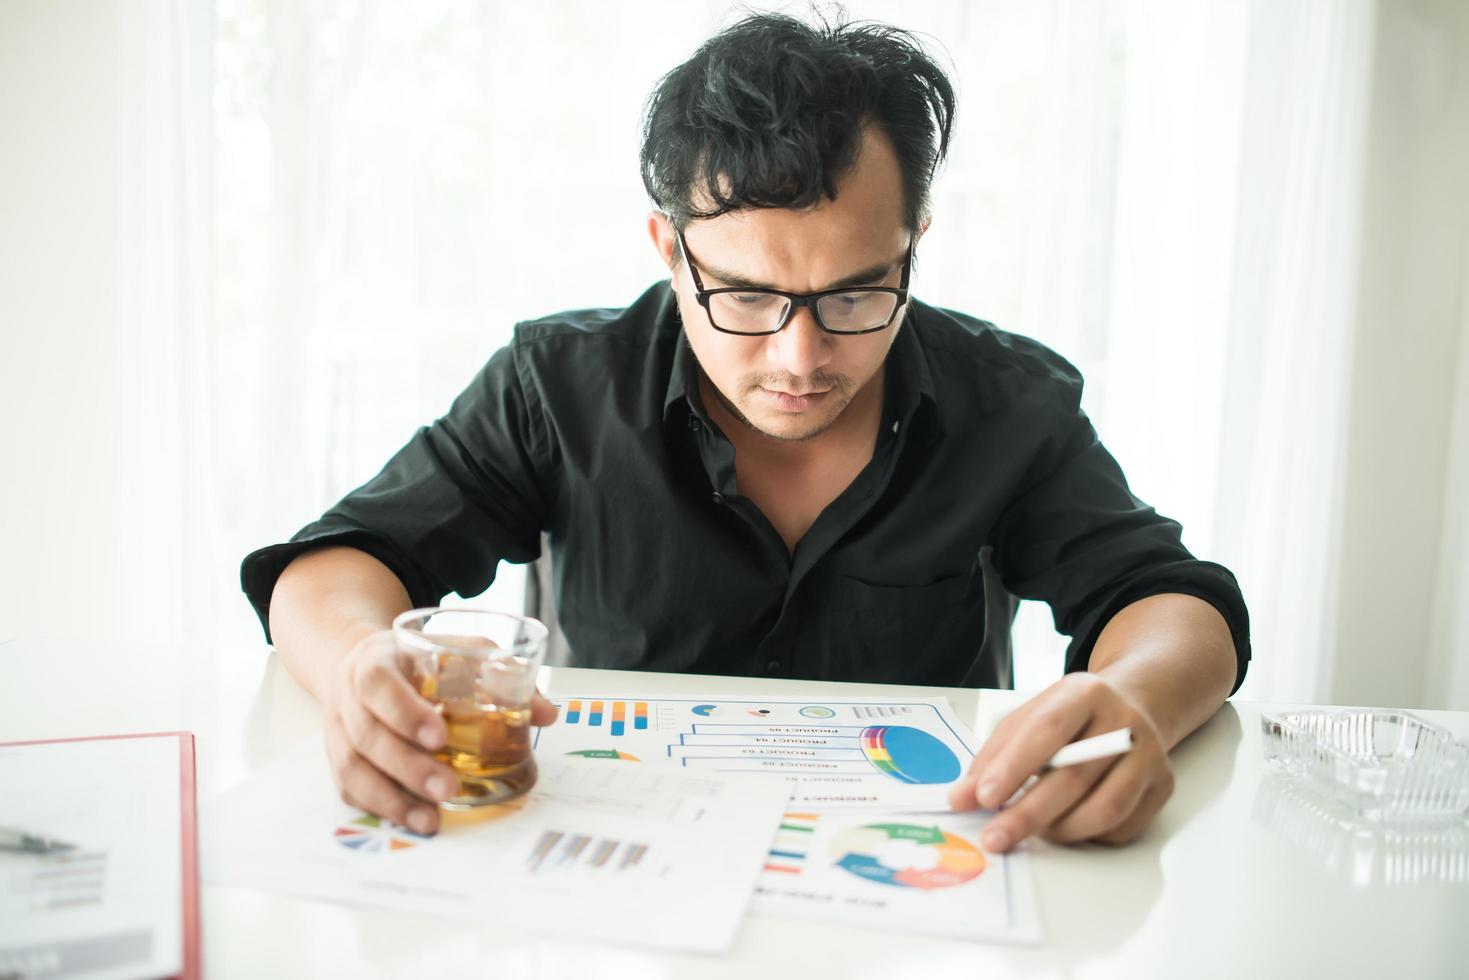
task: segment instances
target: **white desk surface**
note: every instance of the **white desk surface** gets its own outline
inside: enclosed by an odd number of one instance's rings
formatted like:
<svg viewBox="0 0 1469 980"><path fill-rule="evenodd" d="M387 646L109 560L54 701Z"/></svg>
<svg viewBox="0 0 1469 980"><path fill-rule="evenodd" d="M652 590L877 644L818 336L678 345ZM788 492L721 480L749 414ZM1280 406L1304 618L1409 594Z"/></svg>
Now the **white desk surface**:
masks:
<svg viewBox="0 0 1469 980"><path fill-rule="evenodd" d="M1450 873L1423 874L1438 857L1414 855L1412 842L1395 844L1391 859L1382 840L1341 834L1269 792L1260 747L1259 704L1230 704L1175 751L1176 793L1143 838L1126 848L1032 846L1045 942L1036 948L989 945L808 922L748 917L733 948L723 956L683 955L500 934L490 920L480 929L207 883L202 890L204 962L206 977L462 976L607 978L898 977L1469 976L1469 858L1462 833ZM236 783L303 739L319 735L319 708L263 648L83 647L21 638L0 645L0 741L181 728L197 733L201 801ZM892 696L894 689L873 686L555 668L541 680L548 693L575 688L617 694L811 693ZM981 736L1024 696L1012 692L905 688L903 695L945 694ZM1469 713L1423 711L1420 715L1469 738Z"/></svg>

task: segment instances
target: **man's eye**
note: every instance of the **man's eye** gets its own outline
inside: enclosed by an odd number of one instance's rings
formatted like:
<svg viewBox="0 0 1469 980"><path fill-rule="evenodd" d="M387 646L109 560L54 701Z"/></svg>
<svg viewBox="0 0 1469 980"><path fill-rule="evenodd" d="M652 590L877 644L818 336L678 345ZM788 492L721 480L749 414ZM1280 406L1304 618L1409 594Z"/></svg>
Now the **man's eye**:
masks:
<svg viewBox="0 0 1469 980"><path fill-rule="evenodd" d="M854 293L834 294L824 298L824 308L827 312L837 314L849 313L868 306L874 303L874 298L877 294L852 292Z"/></svg>
<svg viewBox="0 0 1469 980"><path fill-rule="evenodd" d="M737 293L732 295L737 303L744 306L756 306L769 303L773 298L768 294L750 293Z"/></svg>

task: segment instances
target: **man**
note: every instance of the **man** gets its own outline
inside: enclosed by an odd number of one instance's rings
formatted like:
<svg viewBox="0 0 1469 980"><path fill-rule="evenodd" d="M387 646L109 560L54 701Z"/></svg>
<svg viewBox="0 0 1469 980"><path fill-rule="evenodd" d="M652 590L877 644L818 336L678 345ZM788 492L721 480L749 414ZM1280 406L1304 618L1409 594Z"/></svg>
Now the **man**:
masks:
<svg viewBox="0 0 1469 980"><path fill-rule="evenodd" d="M817 25L761 14L722 32L662 80L648 103L641 167L655 210L646 227L671 276L624 309L571 312L523 324L443 417L420 432L376 476L291 540L247 557L242 582L290 672L327 706L326 746L344 799L426 833L438 826L433 801L451 795L453 776L427 753L444 742L443 724L396 669L387 626L397 612L486 588L499 561L531 562L549 533L561 620L576 663L588 666L878 682L1009 686L1009 664L996 654L1016 596L1047 600L1071 643L1066 676L1001 722L952 796L955 807L998 806L1066 742L1131 725L1138 743L1126 756L1049 772L987 828L984 845L1001 852L1038 831L1058 841L1128 841L1144 828L1172 792L1167 751L1210 716L1242 679L1249 655L1247 613L1232 575L1184 550L1179 527L1137 501L1079 407L1081 380L1069 364L1036 343L913 299L907 290L928 219L928 185L947 148L955 107L951 83L906 33L880 26ZM549 724L556 710L541 699L533 720Z"/></svg>

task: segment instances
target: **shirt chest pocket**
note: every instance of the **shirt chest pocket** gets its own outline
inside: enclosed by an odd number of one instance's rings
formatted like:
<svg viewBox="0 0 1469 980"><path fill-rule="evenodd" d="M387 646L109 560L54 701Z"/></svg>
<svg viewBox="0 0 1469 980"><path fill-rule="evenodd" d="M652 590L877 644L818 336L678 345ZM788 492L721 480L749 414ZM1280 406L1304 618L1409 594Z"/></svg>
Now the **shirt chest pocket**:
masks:
<svg viewBox="0 0 1469 980"><path fill-rule="evenodd" d="M985 614L982 579L977 571L915 585L873 583L850 577L834 578L829 675L834 679L879 683L930 684L958 681L978 655L984 638Z"/></svg>

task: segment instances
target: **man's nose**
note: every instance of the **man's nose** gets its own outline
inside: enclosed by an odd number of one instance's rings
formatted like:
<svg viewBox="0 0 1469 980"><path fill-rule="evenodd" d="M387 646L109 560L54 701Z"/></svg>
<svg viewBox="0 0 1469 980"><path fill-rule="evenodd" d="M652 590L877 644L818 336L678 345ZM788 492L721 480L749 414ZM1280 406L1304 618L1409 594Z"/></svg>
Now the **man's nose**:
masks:
<svg viewBox="0 0 1469 980"><path fill-rule="evenodd" d="M790 322L778 333L771 336L767 348L767 357L772 366L797 377L805 377L813 374L831 362L833 353L832 337L820 329L810 308L804 307L797 311Z"/></svg>

